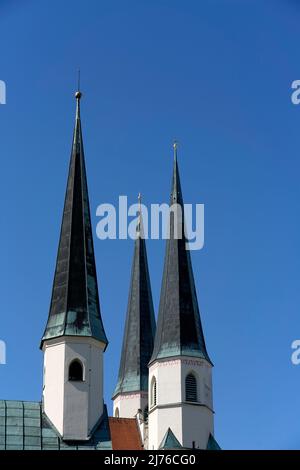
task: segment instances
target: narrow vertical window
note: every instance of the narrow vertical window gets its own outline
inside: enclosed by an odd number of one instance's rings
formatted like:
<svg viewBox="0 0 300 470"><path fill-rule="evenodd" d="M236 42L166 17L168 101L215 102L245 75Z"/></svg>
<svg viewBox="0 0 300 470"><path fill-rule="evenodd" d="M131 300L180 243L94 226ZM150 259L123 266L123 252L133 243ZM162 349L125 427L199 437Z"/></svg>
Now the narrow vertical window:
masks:
<svg viewBox="0 0 300 470"><path fill-rule="evenodd" d="M115 410L115 418L119 418L119 409L118 406Z"/></svg>
<svg viewBox="0 0 300 470"><path fill-rule="evenodd" d="M81 362L77 359L76 359L72 361L69 367L69 381L83 381L83 366Z"/></svg>
<svg viewBox="0 0 300 470"><path fill-rule="evenodd" d="M197 383L196 379L194 375L190 373L190 374L187 375L185 381L185 397L186 401L193 402L197 402Z"/></svg>
<svg viewBox="0 0 300 470"><path fill-rule="evenodd" d="M157 386L156 379L154 376L151 383L151 406L156 406L157 400Z"/></svg>

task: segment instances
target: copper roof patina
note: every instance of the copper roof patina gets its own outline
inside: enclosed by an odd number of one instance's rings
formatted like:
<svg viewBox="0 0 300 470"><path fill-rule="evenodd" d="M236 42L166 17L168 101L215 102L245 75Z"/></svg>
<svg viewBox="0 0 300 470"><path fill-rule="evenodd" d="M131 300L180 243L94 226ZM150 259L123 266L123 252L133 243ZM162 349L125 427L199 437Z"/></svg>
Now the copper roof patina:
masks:
<svg viewBox="0 0 300 470"><path fill-rule="evenodd" d="M0 450L99 450L110 450L112 447L109 424L106 407L98 424L95 428L91 437L88 441L63 441L61 437L42 411L42 404L39 402L11 401L0 400Z"/></svg>
<svg viewBox="0 0 300 470"><path fill-rule="evenodd" d="M140 209L135 242L129 295L125 327L123 341L117 385L114 392L114 397L119 393L138 391L148 391L148 365L153 349L155 330L155 320L152 297L148 265L146 247L144 236L142 217L140 204Z"/></svg>
<svg viewBox="0 0 300 470"><path fill-rule="evenodd" d="M200 316L191 260L190 253L186 246L184 208L177 158L177 147L174 143L174 162L170 206L176 204L175 209L176 217L172 210L170 216L170 226L169 237L166 243L166 250L158 319L153 352L150 363L157 359L178 356L193 356L205 359L211 363L206 347ZM180 216L180 208L182 216Z"/></svg>
<svg viewBox="0 0 300 470"><path fill-rule="evenodd" d="M80 104L81 92L75 94L77 103L76 117L68 179L55 272L48 321L42 338L41 347L45 340L62 336L89 336L108 344L101 317L97 280L88 192L80 116Z"/></svg>

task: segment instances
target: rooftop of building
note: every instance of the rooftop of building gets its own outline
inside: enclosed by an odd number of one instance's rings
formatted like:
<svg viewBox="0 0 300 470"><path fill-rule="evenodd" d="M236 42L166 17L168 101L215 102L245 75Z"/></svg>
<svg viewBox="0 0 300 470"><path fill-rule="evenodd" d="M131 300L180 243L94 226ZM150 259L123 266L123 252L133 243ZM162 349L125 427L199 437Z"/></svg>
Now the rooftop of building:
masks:
<svg viewBox="0 0 300 470"><path fill-rule="evenodd" d="M0 450L124 450L143 450L140 434L137 423L135 419L109 418L105 406L103 415L94 429L90 439L86 441L64 441L58 432L43 412L41 402L0 400Z"/></svg>

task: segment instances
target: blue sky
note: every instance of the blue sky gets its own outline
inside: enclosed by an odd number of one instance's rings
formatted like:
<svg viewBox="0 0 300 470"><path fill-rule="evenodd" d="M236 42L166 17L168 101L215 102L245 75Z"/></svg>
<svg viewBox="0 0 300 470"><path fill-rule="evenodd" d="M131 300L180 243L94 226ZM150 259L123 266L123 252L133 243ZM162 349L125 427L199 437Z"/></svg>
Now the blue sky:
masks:
<svg viewBox="0 0 300 470"><path fill-rule="evenodd" d="M70 151L75 109L74 96L77 68L81 68L83 97L82 112L85 149L94 231L96 226L96 207L103 202L117 203L119 195L126 194L132 203L142 191L145 204L168 202L172 167L172 142L175 137L180 143L178 154L185 203L205 203L205 247L192 254L198 296L209 354L214 362L215 435L224 449L295 449L300 447L299 406L300 367L291 364L291 341L300 338L299 292L300 108L291 103L291 82L300 78L299 33L300 8L297 1L237 0L128 0L0 1L0 78L7 84L7 105L0 106L1 206L0 282L1 286L0 338L7 342L7 366L0 366L0 398L37 400L41 398L42 358L39 344L48 313ZM105 399L111 408L110 397L116 382L128 291L133 246L131 240L99 241L94 237L103 321L110 343L105 355ZM164 240L147 243L154 302L157 313L164 254Z"/></svg>

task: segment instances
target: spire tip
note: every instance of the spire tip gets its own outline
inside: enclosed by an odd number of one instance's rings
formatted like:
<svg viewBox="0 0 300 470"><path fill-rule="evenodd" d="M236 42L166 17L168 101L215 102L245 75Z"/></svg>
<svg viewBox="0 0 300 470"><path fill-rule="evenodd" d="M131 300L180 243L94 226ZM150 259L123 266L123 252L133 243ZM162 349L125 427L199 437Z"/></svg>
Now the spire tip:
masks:
<svg viewBox="0 0 300 470"><path fill-rule="evenodd" d="M174 154L174 161L178 160L177 159L177 152L178 144L177 140L174 140L173 144Z"/></svg>
<svg viewBox="0 0 300 470"><path fill-rule="evenodd" d="M77 90L75 94L75 99L79 101L81 99L82 95L81 91L80 90L80 69L78 69L78 81Z"/></svg>

